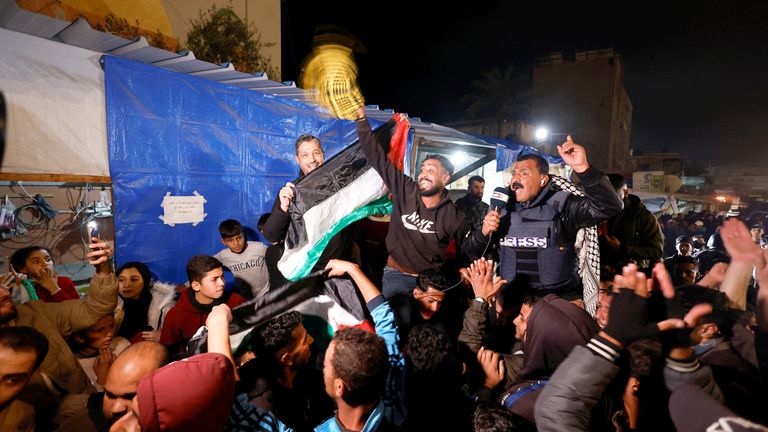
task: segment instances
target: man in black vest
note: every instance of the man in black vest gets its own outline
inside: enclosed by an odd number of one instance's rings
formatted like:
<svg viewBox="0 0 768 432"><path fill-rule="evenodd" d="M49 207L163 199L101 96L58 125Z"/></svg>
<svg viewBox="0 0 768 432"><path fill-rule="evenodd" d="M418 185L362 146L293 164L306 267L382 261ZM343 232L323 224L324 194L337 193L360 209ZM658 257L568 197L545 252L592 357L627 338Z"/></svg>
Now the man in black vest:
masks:
<svg viewBox="0 0 768 432"><path fill-rule="evenodd" d="M577 196L565 191L556 191L550 181L548 162L541 156L530 154L520 156L515 164L510 185L514 198L500 214L501 221L499 249L500 255L501 277L508 281L530 286L536 296L556 293L569 298L580 298L582 289L577 267L577 258L574 247L577 232L580 228L595 225L621 211L623 206L607 177L588 163L585 150L568 136L567 141L558 147L558 151L564 162L574 170L576 182L583 187L586 196Z"/></svg>

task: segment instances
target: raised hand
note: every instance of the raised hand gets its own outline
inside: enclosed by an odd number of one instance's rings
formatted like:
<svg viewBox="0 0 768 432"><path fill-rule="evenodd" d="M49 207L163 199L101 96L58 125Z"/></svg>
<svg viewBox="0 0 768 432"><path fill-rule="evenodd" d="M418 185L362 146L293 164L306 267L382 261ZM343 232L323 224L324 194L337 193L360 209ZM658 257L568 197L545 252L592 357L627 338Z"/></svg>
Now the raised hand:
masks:
<svg viewBox="0 0 768 432"><path fill-rule="evenodd" d="M333 259L328 262L325 268L326 270L330 269L329 277L335 277L342 276L346 274L352 275L353 272L359 268L356 264L346 261L337 259Z"/></svg>
<svg viewBox="0 0 768 432"><path fill-rule="evenodd" d="M294 190L295 186L292 182L287 182L285 186L280 190L278 195L280 200L280 208L285 212L287 212L290 204L293 199L294 195Z"/></svg>
<svg viewBox="0 0 768 432"><path fill-rule="evenodd" d="M686 315L682 317L682 309L678 303L674 302L675 292L672 282L662 263L658 263L653 270L652 282L649 284L645 275L639 271L634 263L624 267L621 275L615 275L613 293L607 326L601 334L616 344L621 347L635 340L653 336L663 331L678 329L693 328L699 319L711 311L711 305L703 304L694 306ZM657 323L651 322L648 316L647 299L653 289L659 289L667 302L667 319Z"/></svg>
<svg viewBox="0 0 768 432"><path fill-rule="evenodd" d="M115 358L115 356L111 349L107 348L99 349L99 354L94 364L93 368L97 378L97 382L102 385L106 382L106 378L110 368Z"/></svg>
<svg viewBox="0 0 768 432"><path fill-rule="evenodd" d="M16 272L9 261L8 267L9 271L6 275L0 276L0 286L4 287L10 292L20 288L23 280L27 278L26 274Z"/></svg>
<svg viewBox="0 0 768 432"><path fill-rule="evenodd" d="M88 247L91 251L87 255L90 264L95 266L97 273L104 275L109 274L111 270L110 260L111 256L111 249L108 243L97 237L92 237Z"/></svg>
<svg viewBox="0 0 768 432"><path fill-rule="evenodd" d="M48 267L46 266L41 269L38 282L51 294L55 294L59 289L57 282L58 274Z"/></svg>
<svg viewBox="0 0 768 432"><path fill-rule="evenodd" d="M499 290L508 282L493 274L494 262L481 258L471 263L469 268L465 269L462 273L465 278L469 280L472 286L475 297L482 297L487 303L491 301L499 291Z"/></svg>
<svg viewBox="0 0 768 432"><path fill-rule="evenodd" d="M481 347L477 355L478 362L479 362L484 373L484 387L491 389L495 388L500 383L505 379L505 365L499 353L489 350L484 347Z"/></svg>
<svg viewBox="0 0 768 432"><path fill-rule="evenodd" d="M768 289L768 249L761 249L760 251L762 256L760 260L756 263L755 268L756 278L759 284L761 290L766 289Z"/></svg>
<svg viewBox="0 0 768 432"><path fill-rule="evenodd" d="M14 274L9 273L4 275L0 276L0 285L6 289L10 292L20 287L21 283L21 279L17 278Z"/></svg>
<svg viewBox="0 0 768 432"><path fill-rule="evenodd" d="M734 261L739 261L748 262L755 265L760 261L762 255L759 246L752 241L751 235L746 225L741 221L737 219L724 220L720 233L723 242L728 253Z"/></svg>
<svg viewBox="0 0 768 432"><path fill-rule="evenodd" d="M219 304L221 305L214 306L211 311L206 320L206 326L210 328L212 324L217 323L222 323L229 324L232 318L231 310L228 305L224 304Z"/></svg>
<svg viewBox="0 0 768 432"><path fill-rule="evenodd" d="M577 173L584 173L590 166L587 160L586 153L584 147L573 142L572 137L568 134L566 142L557 146L558 151L563 161Z"/></svg>

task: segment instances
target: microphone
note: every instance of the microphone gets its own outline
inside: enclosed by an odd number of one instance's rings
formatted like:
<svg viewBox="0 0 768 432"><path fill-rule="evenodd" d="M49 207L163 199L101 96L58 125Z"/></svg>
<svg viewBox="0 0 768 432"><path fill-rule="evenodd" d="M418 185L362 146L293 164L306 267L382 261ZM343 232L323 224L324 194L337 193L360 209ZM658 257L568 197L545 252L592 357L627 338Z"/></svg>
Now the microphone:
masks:
<svg viewBox="0 0 768 432"><path fill-rule="evenodd" d="M496 187L493 192L490 199L490 208L495 211L500 212L501 209L506 207L509 200L509 189L505 187Z"/></svg>

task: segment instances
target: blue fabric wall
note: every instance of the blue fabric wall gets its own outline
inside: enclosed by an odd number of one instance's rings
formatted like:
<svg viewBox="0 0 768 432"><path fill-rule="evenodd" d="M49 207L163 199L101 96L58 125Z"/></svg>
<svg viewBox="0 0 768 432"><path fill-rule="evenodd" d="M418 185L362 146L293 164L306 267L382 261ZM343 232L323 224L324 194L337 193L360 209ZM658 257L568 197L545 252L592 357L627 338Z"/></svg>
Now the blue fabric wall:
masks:
<svg viewBox="0 0 768 432"><path fill-rule="evenodd" d="M136 260L146 263L161 281L186 282L185 268L187 260L195 254L213 254L223 248L217 228L220 221L233 218L254 229L259 215L270 211L276 194L285 183L297 177L298 169L294 156L294 139L302 133L311 133L320 137L328 158L356 140L354 123L331 118L318 108L310 105L173 72L128 60L106 56L104 60L109 161L115 203L116 257L118 264ZM163 214L162 201L168 191L173 195L192 195L193 190L204 196L207 216L201 224L166 225L158 217Z"/></svg>
<svg viewBox="0 0 768 432"><path fill-rule="evenodd" d="M536 154L543 157L550 164L563 164L562 158L542 152L530 146L490 136L474 134L489 143L493 143L497 144L496 153L496 158L497 166L496 171L502 171L514 164L518 156L528 154Z"/></svg>

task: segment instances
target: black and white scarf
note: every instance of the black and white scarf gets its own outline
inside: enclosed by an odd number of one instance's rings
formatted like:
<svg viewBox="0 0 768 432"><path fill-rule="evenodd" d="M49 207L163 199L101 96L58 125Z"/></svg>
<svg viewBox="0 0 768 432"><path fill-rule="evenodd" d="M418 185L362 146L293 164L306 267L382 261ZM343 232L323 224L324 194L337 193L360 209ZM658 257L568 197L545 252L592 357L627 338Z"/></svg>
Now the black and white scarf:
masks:
<svg viewBox="0 0 768 432"><path fill-rule="evenodd" d="M600 267L600 255L597 230L597 226L589 226L578 230L574 246L578 258L579 272L582 281L584 306L588 313L594 317L596 309L598 298ZM576 196L585 196L585 193L577 186L573 183L561 177L552 175L550 177L554 190L564 190Z"/></svg>

